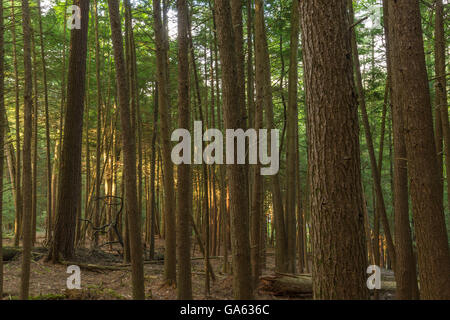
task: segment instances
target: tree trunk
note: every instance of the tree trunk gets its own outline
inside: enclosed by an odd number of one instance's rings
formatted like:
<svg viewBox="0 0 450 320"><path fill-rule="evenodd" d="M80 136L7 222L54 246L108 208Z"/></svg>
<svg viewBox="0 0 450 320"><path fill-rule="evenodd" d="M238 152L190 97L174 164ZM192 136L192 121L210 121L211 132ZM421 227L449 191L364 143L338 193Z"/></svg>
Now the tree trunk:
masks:
<svg viewBox="0 0 450 320"><path fill-rule="evenodd" d="M372 176L374 183L376 198L376 205L379 216L382 222L385 236L386 236L388 249L390 254L393 259L395 258L395 251L393 241L391 235L381 184L381 179L378 168L373 141L366 104L365 95L362 78L360 64L356 35L355 27L351 27L351 42L356 78L356 83L358 98L363 120L366 142L368 149L370 161ZM350 24L354 24L354 17L352 0L348 1L350 12Z"/></svg>
<svg viewBox="0 0 450 320"><path fill-rule="evenodd" d="M249 228L248 205L248 196L245 191L246 186L242 182L245 178L246 165L229 164L227 168L230 192L231 226L233 261L233 290L235 299L253 299L250 258ZM220 59L222 66L223 106L225 125L225 129L236 129L243 128L244 122L242 118L242 109L245 106L240 105L237 69L237 60L235 52L235 36L232 28L228 27L232 24L231 10L229 0L215 0L216 19L217 25ZM234 152L237 150L227 150L227 152Z"/></svg>
<svg viewBox="0 0 450 320"><path fill-rule="evenodd" d="M312 218L312 236L314 257L313 266L313 283L314 299L367 299L369 295L367 291L365 270L367 266L367 258L365 245L363 199L361 185L359 148L358 135L359 131L356 95L352 70L351 41L347 11L347 3L343 1L333 2L322 0L307 0L300 3L306 86L306 103L308 107L308 116L307 125L309 146L308 151L310 196L310 202Z"/></svg>
<svg viewBox="0 0 450 320"><path fill-rule="evenodd" d="M450 212L450 178L449 180L450 172L450 133L448 107L447 93L446 59L446 43L444 29L444 6L442 0L436 0L435 36L435 74L437 79L436 82L436 109L441 112L442 130L444 145L445 163L447 178L447 202L448 200L447 212Z"/></svg>
<svg viewBox="0 0 450 320"><path fill-rule="evenodd" d="M50 234L51 224L49 223L52 219L53 214L52 207L52 174L51 151L50 129L49 110L48 91L47 76L47 72L45 54L44 40L42 23L41 12L40 0L37 0L39 27L40 39L41 55L42 71L43 75L44 95L45 128L46 142L46 153L47 175L47 221L48 221L46 238L50 240Z"/></svg>
<svg viewBox="0 0 450 320"><path fill-rule="evenodd" d="M415 299L419 299L419 292L417 280L416 262L413 251L409 214L408 179L408 164L406 158L406 149L404 137L404 124L400 102L395 91L400 90L392 80L392 65L391 61L392 51L391 43L392 39L389 30L389 12L387 0L383 0L383 4L387 54L388 82L391 104L394 150L394 163L393 182L394 204L395 230L395 244L396 248L395 271L395 276L397 284L396 298L400 300Z"/></svg>
<svg viewBox="0 0 450 320"><path fill-rule="evenodd" d="M19 80L17 50L16 26L15 11L15 5L14 0L11 0L11 26L13 57L14 72L15 108L15 114L16 148L15 179L16 182L15 187L15 206L16 210L15 215L15 230L14 245L18 246L20 241L22 220L23 205L21 185L21 170L20 125L20 119Z"/></svg>
<svg viewBox="0 0 450 320"><path fill-rule="evenodd" d="M287 158L286 162L287 170L286 174L287 178L286 213L287 249L288 258L287 261L287 271L294 274L296 270L296 206L296 202L301 200L297 198L297 181L298 183L297 157L298 147L297 142L298 120L297 92L298 88L298 57L299 35L299 0L292 1L291 26L289 81L288 97L287 120Z"/></svg>
<svg viewBox="0 0 450 320"><path fill-rule="evenodd" d="M69 58L69 65L67 89L67 103L65 115L64 136L61 155L60 164L57 200L56 221L53 239L49 253L49 257L54 262L59 261L59 254L62 254L65 259L71 258L74 253L74 246L76 226L76 221L79 208L79 202L81 191L81 161L84 103L86 72L87 41L89 18L89 1L74 0L74 5L80 6L81 10L81 29L71 29L71 42Z"/></svg>
<svg viewBox="0 0 450 320"><path fill-rule="evenodd" d="M102 123L101 119L102 115L101 80L101 71L100 50L99 35L98 24L99 20L98 15L98 1L94 0L94 12L95 34L95 52L96 74L97 94L97 98L96 102L97 106L97 114L96 137L96 169L95 174L96 178L94 184L95 182L95 196L94 200L95 202L94 217L93 221L95 226L99 226L100 213L101 179L100 169L101 163L101 153ZM96 233L94 236L94 246L98 246L98 236Z"/></svg>
<svg viewBox="0 0 450 320"><path fill-rule="evenodd" d="M163 162L164 170L163 174L164 184L164 204L165 246L164 277L169 284L176 282L176 232L175 227L176 219L175 215L173 167L171 160L170 123L170 117L168 95L168 81L166 57L167 55L164 37L164 29L161 19L161 9L160 0L153 0L153 11L156 47L157 72L158 90L159 99L160 127Z"/></svg>
<svg viewBox="0 0 450 320"><path fill-rule="evenodd" d="M255 0L255 53L256 79L261 78L264 84L263 103L263 109L266 113L266 124L268 132L274 127L272 94L270 68L270 63L264 17L264 0ZM275 267L277 271L282 272L288 271L286 262L287 254L287 243L284 216L284 211L282 201L279 175L276 174L271 177L271 186L273 205L275 224L275 235L276 239L275 248ZM268 141L272 140L270 134L268 134Z"/></svg>
<svg viewBox="0 0 450 320"><path fill-rule="evenodd" d="M116 80L118 91L122 132L122 145L124 161L125 184L126 198L126 207L129 227L132 271L132 284L133 298L137 300L141 300L145 299L143 260L143 254L141 240L141 235L140 218L137 206L136 173L136 152L135 137L132 130L129 105L129 91L123 51L123 42L121 28L121 23L119 9L119 2L114 0L108 0L109 11L115 61L116 75Z"/></svg>
<svg viewBox="0 0 450 320"><path fill-rule="evenodd" d="M429 87L425 62L419 1L389 1L389 34L392 53L391 59L392 65L392 81L394 88L395 101L399 101L404 123L405 140L410 180L410 187L417 245L420 281L420 294L422 299L450 299L450 253L444 219L442 198L439 194L440 186L437 157L433 131L433 125Z"/></svg>
<svg viewBox="0 0 450 320"><path fill-rule="evenodd" d="M182 300L192 300L192 289L190 247L190 222L192 198L191 189L191 170L189 164L182 164L178 166L177 183L177 260L178 264L177 283L177 299ZM188 54L189 50L188 35L188 8L186 0L177 0L178 20L178 111L178 127L184 129L189 130L190 126L190 109L189 86L189 58Z"/></svg>
<svg viewBox="0 0 450 320"><path fill-rule="evenodd" d="M31 49L31 21L28 0L22 0L22 16L23 38L24 46L23 50L24 54L24 77L25 81L24 90L24 133L23 156L23 246L21 276L20 299L24 300L28 300L29 290L30 269L31 259L32 233L32 170L31 166L32 122L33 102L32 97L33 93L32 72Z"/></svg>

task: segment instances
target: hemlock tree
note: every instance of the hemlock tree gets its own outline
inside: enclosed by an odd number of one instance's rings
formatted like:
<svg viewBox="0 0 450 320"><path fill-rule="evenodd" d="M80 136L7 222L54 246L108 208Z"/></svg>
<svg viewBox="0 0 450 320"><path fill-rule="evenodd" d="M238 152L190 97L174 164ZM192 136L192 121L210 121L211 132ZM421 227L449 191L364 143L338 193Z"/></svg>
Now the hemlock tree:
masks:
<svg viewBox="0 0 450 320"><path fill-rule="evenodd" d="M138 213L137 196L136 169L136 145L135 138L131 123L129 100L130 96L127 78L123 48L123 42L118 0L108 0L108 4L115 63L116 75L116 81L118 92L121 125L122 127L122 144L124 164L125 188L125 193L127 215L129 230L130 254L132 269L132 285L133 299L140 300L145 299L144 275L143 264L143 255L141 239L140 217Z"/></svg>
<svg viewBox="0 0 450 320"><path fill-rule="evenodd" d="M391 39L389 32L389 13L387 0L383 0L384 22L384 28L386 40L388 82L391 105L394 153L393 168L393 183L395 231L395 250L396 254L395 265L396 295L396 299L419 299L419 293L416 266L416 260L413 251L409 212L408 174L403 124L403 118L400 103L398 100L398 95L393 92L402 88L396 88L397 84L392 82L391 49Z"/></svg>
<svg viewBox="0 0 450 320"><path fill-rule="evenodd" d="M360 170L358 113L358 107L354 85L349 24L346 1L306 0L300 3L300 10L305 70L307 114L307 125L309 145L308 154L309 172L310 204L312 219L312 243L314 255L313 264L313 290L315 299L368 299L365 271L367 267L367 260L364 230L364 217Z"/></svg>
<svg viewBox="0 0 450 320"><path fill-rule="evenodd" d="M186 164L182 164L178 166L177 189L177 204L176 208L177 222L177 259L178 263L177 284L177 298L181 300L192 300L191 258L190 253L190 223L192 198L191 189L191 172L190 165ZM186 0L177 0L178 18L178 58L179 62L178 67L178 127L189 130L190 124L190 109L189 86L189 63L188 24L188 8Z"/></svg>
<svg viewBox="0 0 450 320"><path fill-rule="evenodd" d="M164 172L163 182L164 188L164 211L165 243L164 275L167 282L171 284L176 282L176 231L175 227L176 221L174 197L174 192L173 165L171 159L170 124L170 117L168 93L167 56L167 52L164 37L164 27L161 18L161 5L160 0L153 0L153 13L156 48L156 69L158 85L158 103L160 118L160 131L161 135L160 139L162 154L162 160Z"/></svg>
<svg viewBox="0 0 450 320"><path fill-rule="evenodd" d="M253 299L252 286L252 277L250 259L249 226L248 205L248 197L245 191L248 185L242 183L245 179L245 165L232 164L227 166L230 200L232 249L233 277L233 290L235 299ZM233 30L230 26L232 21L230 4L228 0L215 0L216 18L220 59L222 67L223 108L225 129L238 129L243 127L242 110L245 106L240 105L238 78L236 65L237 61L234 45L235 41ZM227 150L227 152L233 152L236 150Z"/></svg>
<svg viewBox="0 0 450 320"><path fill-rule="evenodd" d="M392 53L390 57L392 66L392 82L394 86L394 101L398 102L401 109L403 119L409 179L417 247L420 282L420 295L422 299L450 299L450 253L444 216L440 177L434 137L430 95L423 43L420 9L418 0L399 0L397 1L388 1L389 19L389 36Z"/></svg>
<svg viewBox="0 0 450 320"><path fill-rule="evenodd" d="M28 299L29 289L32 237L32 181L31 158L32 121L33 99L32 93L33 89L32 78L31 47L31 21L28 0L22 0L22 16L23 38L24 48L23 46L24 72L24 132L23 155L23 245L21 276L20 299L24 300Z"/></svg>
<svg viewBox="0 0 450 320"><path fill-rule="evenodd" d="M64 124L64 133L59 173L60 171L59 183L58 183L56 219L54 234L49 253L49 258L54 262L58 262L60 253L65 258L71 258L74 254L74 246L77 221L77 214L80 206L81 182L81 160L84 104L86 71L87 42L89 19L89 0L74 0L73 4L80 7L81 18L81 29L72 28L71 32L68 75L67 90L67 100Z"/></svg>

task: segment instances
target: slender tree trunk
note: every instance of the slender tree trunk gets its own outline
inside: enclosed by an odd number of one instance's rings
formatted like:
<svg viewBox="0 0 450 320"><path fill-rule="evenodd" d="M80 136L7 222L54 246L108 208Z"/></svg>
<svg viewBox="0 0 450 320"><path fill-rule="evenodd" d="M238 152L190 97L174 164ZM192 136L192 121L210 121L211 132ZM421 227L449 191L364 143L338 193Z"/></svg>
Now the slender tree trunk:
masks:
<svg viewBox="0 0 450 320"><path fill-rule="evenodd" d="M150 231L150 237L149 241L150 253L150 257L151 261L154 257L155 249L155 243L156 211L156 203L155 182L156 178L155 173L156 161L156 147L155 147L157 136L158 128L157 124L158 118L158 89L156 84L154 92L153 121L152 143L151 146L150 174Z"/></svg>
<svg viewBox="0 0 450 320"><path fill-rule="evenodd" d="M32 75L31 46L31 21L28 0L22 0L22 15L23 37L24 46L23 50L24 54L24 77L25 81L24 92L24 133L23 156L23 238L22 266L21 273L20 299L24 300L28 300L29 290L30 269L31 259L32 233L32 174L31 165L32 161L31 157L32 131L32 117L33 107L32 94L33 90Z"/></svg>
<svg viewBox="0 0 450 320"><path fill-rule="evenodd" d="M52 220L53 211L52 210L52 174L51 151L50 129L49 110L48 92L47 73L44 40L42 22L41 13L41 9L40 0L37 0L39 27L40 38L41 56L42 69L44 90L44 101L45 123L46 147L46 154L47 176L47 219L48 223L46 233L46 238L50 240L51 225L50 221Z"/></svg>
<svg viewBox="0 0 450 320"><path fill-rule="evenodd" d="M308 116L307 125L309 145L308 155L309 169L310 201L312 218L314 259L313 264L313 290L315 299L368 299L365 270L368 264L365 245L363 200L361 185L359 147L358 134L359 130L356 95L352 70L351 47L351 38L346 1L331 2L323 0L307 0L300 3L300 12L304 53L306 88L306 103L308 107Z"/></svg>
<svg viewBox="0 0 450 320"><path fill-rule="evenodd" d="M381 185L381 179L378 168L370 125L367 110L364 89L362 79L356 36L355 27L352 27L351 41L356 78L356 84L359 103L362 115L366 141L369 153L372 176L374 183L376 198L376 206L383 225L384 233L386 237L388 249L392 258L395 259L395 251L393 241L391 235L390 228ZM353 24L354 19L353 6L351 1L348 1L350 12L350 23Z"/></svg>
<svg viewBox="0 0 450 320"><path fill-rule="evenodd" d="M15 113L16 147L17 153L16 151L15 175L16 173L15 179L16 183L15 202L16 211L15 218L15 232L14 245L18 246L20 241L21 231L23 206L21 184L21 164L20 119L19 80L17 50L16 25L15 12L15 5L14 0L11 0L11 28L13 55L14 74L15 106Z"/></svg>
<svg viewBox="0 0 450 320"><path fill-rule="evenodd" d="M410 179L410 188L417 246L420 281L420 294L422 299L450 299L450 254L443 210L442 196L440 196L440 184L434 136L430 94L428 84L422 33L419 1L405 0L401 1L389 1L389 35L392 54L391 58L392 68L392 83L394 87L394 101L398 102L403 116L405 137L406 152L408 161L408 171Z"/></svg>
<svg viewBox="0 0 450 320"><path fill-rule="evenodd" d="M37 154L38 144L38 108L39 98L37 82L37 72L38 68L37 65L36 50L35 35L33 30L31 35L32 41L32 47L33 89L34 101L32 113L32 144L31 148L32 168L32 177L31 181L32 185L32 211L31 230L32 246L34 246L36 239L36 230L37 208L37 168L38 158Z"/></svg>
<svg viewBox="0 0 450 320"><path fill-rule="evenodd" d="M132 284L133 298L139 300L145 299L143 260L143 254L141 240L141 236L140 217L137 209L136 170L136 153L135 138L131 127L129 103L129 92L123 52L123 43L119 10L119 2L115 0L108 0L108 4L110 17L116 72L116 81L118 89L120 112L122 131L122 144L124 160L124 164L126 200L126 205L130 235L131 262L132 264Z"/></svg>
<svg viewBox="0 0 450 320"><path fill-rule="evenodd" d="M161 131L161 140L164 170L163 175L164 183L164 202L165 248L164 271L164 277L169 284L176 282L176 239L175 220L173 166L171 160L170 123L170 117L168 95L168 82L166 58L166 50L163 25L161 19L161 9L160 0L153 0L153 11L156 47L157 63L157 76L158 82L159 104Z"/></svg>
<svg viewBox="0 0 450 320"><path fill-rule="evenodd" d="M273 107L270 68L270 63L264 17L264 0L255 0L255 42L256 48L255 53L256 79L261 78L264 84L263 102L263 109L266 113L266 121L268 133L274 128ZM286 231L279 176L280 175L276 174L271 177L271 184L273 205L275 224L275 235L276 239L275 248L275 267L278 272L287 272L287 246ZM271 138L269 133L268 139L270 142Z"/></svg>
<svg viewBox="0 0 450 320"><path fill-rule="evenodd" d="M192 289L190 247L190 222L192 198L191 193L191 174L190 165L186 164L182 164L178 167L177 182L177 260L178 264L177 283L177 298L180 300L192 300ZM178 127L189 130L190 124L189 71L189 57L188 28L188 8L186 0L177 0L178 20L178 85Z"/></svg>
<svg viewBox="0 0 450 320"><path fill-rule="evenodd" d="M239 299L253 299L250 258L249 227L248 206L248 196L244 190L249 186L244 184L246 165L227 164L230 192L231 224L232 241L233 263L233 284L234 298ZM242 119L242 109L245 106L240 105L238 78L236 65L237 61L235 51L235 36L232 28L228 28L232 23L231 10L229 0L215 0L216 17L220 57L222 65L223 105L224 110L225 128L230 129L235 129L242 128L244 124L244 119ZM235 152L235 150L227 150L227 152Z"/></svg>
<svg viewBox="0 0 450 320"><path fill-rule="evenodd" d="M94 0L94 12L95 34L95 50L96 72L97 94L97 98L96 102L97 106L97 115L96 138L96 168L95 193L94 204L95 202L94 217L94 225L99 226L100 213L101 179L100 171L101 161L101 151L102 129L102 117L101 76L100 46L99 40L98 19L98 1ZM98 246L98 236L96 233L94 236L94 246Z"/></svg>
<svg viewBox="0 0 450 320"><path fill-rule="evenodd" d="M287 173L286 217L287 245L288 258L287 265L289 273L295 273L296 269L295 261L296 257L296 202L301 200L297 198L297 176L298 172L297 167L297 159L298 147L297 142L298 120L297 92L298 88L298 57L299 35L299 0L294 0L292 3L291 17L290 48L289 86L288 98L287 119Z"/></svg>
<svg viewBox="0 0 450 320"><path fill-rule="evenodd" d="M448 213L450 210L450 178L449 180L450 172L450 135L449 120L447 95L446 56L446 41L444 27L444 6L442 0L436 0L435 36L435 74L437 79L436 82L436 101L435 101L437 110L439 110L441 114L440 118L442 122L442 129L444 144L445 163L447 178L447 199L448 203L447 208Z"/></svg>

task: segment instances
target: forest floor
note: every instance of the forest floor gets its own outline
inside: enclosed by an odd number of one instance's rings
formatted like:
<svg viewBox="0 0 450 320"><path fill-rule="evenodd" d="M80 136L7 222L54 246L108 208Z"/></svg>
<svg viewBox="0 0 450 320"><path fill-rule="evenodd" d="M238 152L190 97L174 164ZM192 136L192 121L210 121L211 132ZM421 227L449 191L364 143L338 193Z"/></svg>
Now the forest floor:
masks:
<svg viewBox="0 0 450 320"><path fill-rule="evenodd" d="M131 271L129 267L124 266L123 260L117 251L101 250L92 250L84 248L78 249L75 257L70 264L79 264L81 269L81 290L67 290L66 280L71 275L66 273L68 265L54 264L45 261L47 249L42 246L43 238L38 237L36 246L33 250L33 257L31 265L30 292L31 299L44 300L73 299L94 300L131 299ZM192 261L192 277L193 295L195 300L212 299L232 299L232 275L222 273L223 259L215 258L210 260L217 281L211 281L210 295L205 295L205 281L204 262L197 246ZM164 241L157 239L155 254L157 261L146 261L144 267L146 295L148 299L176 299L176 288L165 285L163 279L164 266L163 261ZM10 261L5 261L4 268L4 299L16 299L19 294L21 270L21 254L19 253ZM257 294L256 299L282 299L293 298L311 299L308 295L300 297L278 297L262 294ZM274 267L274 258L270 251L267 257L267 275ZM4 238L4 246L13 246L12 240ZM119 270L108 270L109 266Z"/></svg>
<svg viewBox="0 0 450 320"><path fill-rule="evenodd" d="M66 282L70 274L66 273L68 264L54 264L45 261L47 249L42 246L43 237L38 236L37 243L33 250L31 267L30 290L31 299L40 300L104 300L131 299L131 268L123 264L123 258L115 251L110 251L105 248L101 251L84 248L77 249L76 256L69 264L79 265L81 269L81 290L68 290ZM213 299L218 300L227 300L232 299L232 275L222 273L224 259L213 257L210 261L217 280L211 282L209 295L205 295L205 284L204 259L196 246L193 256L192 265L192 276L193 296L195 300ZM162 300L169 300L176 299L176 288L165 285L163 280L164 266L163 262L164 241L157 239L156 243L155 258L160 260L145 261L144 268L146 295L147 299ZM19 294L21 271L21 254L19 253L12 259L4 263L4 299L17 299ZM308 294L293 296L276 296L272 294L266 294L258 290L255 299L311 299L312 295ZM267 265L262 275L272 275L274 268L274 260L273 249L267 249ZM12 240L4 238L4 246L13 246ZM382 299L392 299L392 294L383 295Z"/></svg>

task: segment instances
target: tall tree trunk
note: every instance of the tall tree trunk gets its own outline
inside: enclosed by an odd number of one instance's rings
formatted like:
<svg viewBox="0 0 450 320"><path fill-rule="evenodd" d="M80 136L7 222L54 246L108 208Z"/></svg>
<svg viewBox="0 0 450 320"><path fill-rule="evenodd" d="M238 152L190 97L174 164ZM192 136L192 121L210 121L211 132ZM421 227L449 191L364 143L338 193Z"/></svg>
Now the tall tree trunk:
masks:
<svg viewBox="0 0 450 320"><path fill-rule="evenodd" d="M191 190L191 172L189 164L182 164L178 167L177 182L177 260L178 264L177 283L177 299L182 300L192 300L191 260L190 262L190 224L192 197ZM178 85L178 127L184 129L189 130L190 126L190 109L189 86L189 64L188 23L188 8L186 0L177 0L178 20Z"/></svg>
<svg viewBox="0 0 450 320"><path fill-rule="evenodd" d="M270 67L270 63L264 17L264 0L255 0L255 48L256 81L259 77L263 82L263 109L266 113L266 124L268 132L274 128L273 107L271 82ZM287 272L287 246L286 231L279 176L280 175L276 174L271 177L271 184L273 205L275 224L275 235L276 239L275 248L275 267L278 272ZM269 142L271 139L270 134L268 134ZM270 147L268 152L271 152Z"/></svg>
<svg viewBox="0 0 450 320"><path fill-rule="evenodd" d="M397 289L396 294L396 298L400 300L411 299L419 299L419 292L417 278L416 263L413 250L409 214L408 181L408 167L404 134L404 124L400 102L395 91L402 89L395 86L396 84L392 82L392 62L391 64L392 48L391 41L395 41L391 38L389 31L389 12L387 0L383 0L383 5L386 40L388 79L389 93L391 102L392 124L393 131L394 153L393 183L394 203L395 235L396 256L395 259L395 274ZM379 266L379 250L377 256ZM379 165L381 169L381 163Z"/></svg>
<svg viewBox="0 0 450 320"><path fill-rule="evenodd" d="M23 238L22 266L21 273L21 278L20 299L24 300L28 300L29 290L30 269L31 259L32 233L32 172L31 168L32 120L33 105L32 96L33 91L32 74L31 47L31 21L28 0L22 0L22 16L23 38L24 46L23 50L24 54L24 77L25 81L24 92L24 133L23 156Z"/></svg>
<svg viewBox="0 0 450 320"><path fill-rule="evenodd" d="M69 65L67 89L67 103L65 115L64 134L60 164L57 200L56 221L53 239L49 253L49 257L54 262L58 261L60 253L65 258L71 258L74 253L74 246L76 227L76 221L79 208L79 202L81 191L81 160L84 104L86 72L87 38L88 34L89 14L89 1L74 0L74 5L78 5L81 10L81 29L71 29L71 41L69 57Z"/></svg>
<svg viewBox="0 0 450 320"><path fill-rule="evenodd" d="M4 279L3 270L3 226L2 222L3 216L3 185L4 163L5 152L4 145L4 137L6 130L6 121L5 114L6 114L4 102L4 29L3 6L3 0L0 0L0 298L4 297L3 296L3 277Z"/></svg>
<svg viewBox="0 0 450 320"><path fill-rule="evenodd" d="M154 92L153 119L153 126L151 150L150 171L150 227L149 225L150 233L149 245L150 249L150 257L151 261L154 257L155 249L155 243L156 211L156 203L155 182L156 178L155 174L156 160L156 147L155 147L157 136L158 128L157 124L158 118L158 89L156 83Z"/></svg>
<svg viewBox="0 0 450 320"><path fill-rule="evenodd" d="M304 53L306 88L306 101L308 108L307 126L309 147L308 151L310 198L314 260L313 261L313 290L315 299L368 299L365 270L368 264L365 245L363 200L361 185L358 132L359 132L356 94L354 84L351 54L351 39L346 1L331 2L324 0L307 0L300 3L300 12Z"/></svg>
<svg viewBox="0 0 450 320"><path fill-rule="evenodd" d="M116 81L118 90L121 122L122 130L122 145L124 161L125 184L126 198L126 206L130 235L130 241L132 272L132 283L133 299L144 300L145 298L143 261L143 254L141 240L141 236L140 217L137 208L136 171L136 154L135 137L131 125L131 121L129 105L129 91L123 51L123 42L121 28L121 23L119 9L119 2L115 0L108 0L109 11L115 61L116 75Z"/></svg>
<svg viewBox="0 0 450 320"><path fill-rule="evenodd" d="M101 79L101 75L100 46L99 39L98 20L99 22L98 13L98 1L94 0L94 12L95 34L95 51L96 73L97 95L96 103L97 105L97 114L96 137L96 169L95 174L96 178L94 184L95 182L95 195L94 202L95 200L94 219L94 225L99 226L100 213L101 179L100 169L101 163L101 152L102 130L102 114ZM98 246L98 235L94 233L94 246Z"/></svg>
<svg viewBox="0 0 450 320"><path fill-rule="evenodd" d="M32 211L31 230L32 246L34 246L36 239L36 230L37 208L37 180L38 148L38 108L39 98L37 80L37 72L38 68L37 65L36 50L35 35L33 30L31 34L32 42L32 59L33 89L34 101L32 113L32 144L31 148L32 168L32 176L31 180L32 184Z"/></svg>
<svg viewBox="0 0 450 320"><path fill-rule="evenodd" d="M17 153L16 151L15 175L16 187L15 196L15 206L16 210L15 215L15 230L14 245L18 246L20 241L22 220L23 205L21 185L21 163L20 120L19 79L17 51L16 25L15 12L15 5L14 0L11 0L11 27L13 55L14 74L15 106L15 115L16 147Z"/></svg>
<svg viewBox="0 0 450 320"><path fill-rule="evenodd" d="M248 196L245 192L246 185L242 184L245 178L246 165L231 164L227 165L230 193L231 223L233 262L233 284L234 298L239 299L249 299L253 298L250 259L249 226L248 207ZM222 66L223 106L225 125L225 129L238 129L243 127L242 110L245 106L240 105L237 69L237 61L235 51L235 36L232 28L228 28L232 23L231 10L229 0L215 0L216 17L220 57ZM237 150L227 150L227 152L234 152Z"/></svg>
<svg viewBox="0 0 450 320"><path fill-rule="evenodd" d="M286 177L287 175L286 216L287 246L287 252L288 256L287 263L288 272L295 273L296 267L295 261L296 257L296 202L301 200L297 198L297 184L298 180L297 159L298 147L297 142L298 120L297 92L298 88L298 57L299 35L299 0L293 0L291 14L290 51L289 83L288 96L287 121L287 158L286 162L287 168Z"/></svg>
<svg viewBox="0 0 450 320"><path fill-rule="evenodd" d="M357 44L355 26L351 28L351 42L356 78L356 83L358 98L363 120L366 142L368 149L370 161L372 176L374 183L376 198L376 206L383 225L384 233L387 240L387 244L390 256L395 260L395 251L393 241L391 235L390 228L381 185L381 179L378 168L370 125L367 110L364 90ZM350 24L354 24L353 2L349 0L348 4L350 11Z"/></svg>
<svg viewBox="0 0 450 320"><path fill-rule="evenodd" d="M403 117L410 187L417 245L420 281L420 294L422 299L450 299L450 253L441 197L437 157L433 131L430 94L428 84L423 42L419 1L410 0L389 1L389 34L392 53L391 59L392 65L392 82L394 86L395 101L399 102Z"/></svg>
<svg viewBox="0 0 450 320"><path fill-rule="evenodd" d="M446 41L444 29L444 6L442 0L436 0L435 36L435 64L436 86L436 109L440 111L441 115L440 118L442 122L442 129L444 144L445 163L447 178L447 202L448 200L447 212L450 212L450 136L449 119L447 94L446 57L445 55L447 46L446 45Z"/></svg>
<svg viewBox="0 0 450 320"><path fill-rule="evenodd" d="M38 13L39 25L41 55L42 71L43 75L44 95L45 128L46 142L46 154L47 176L47 219L48 223L46 233L46 238L50 240L50 232L51 226L50 222L52 219L53 214L52 207L52 174L51 151L50 128L49 111L48 90L46 61L45 54L44 39L41 14L41 9L40 0L37 0Z"/></svg>
<svg viewBox="0 0 450 320"><path fill-rule="evenodd" d="M158 85L160 122L161 126L160 130L164 171L163 174L164 184L164 202L165 248L164 271L164 277L168 283L174 283L176 280L176 232L175 227L176 219L175 215L173 167L171 160L170 123L170 117L168 95L168 80L166 58L167 53L166 50L163 25L161 19L161 7L160 0L154 0L153 5L154 27L155 31L157 70L157 77Z"/></svg>

